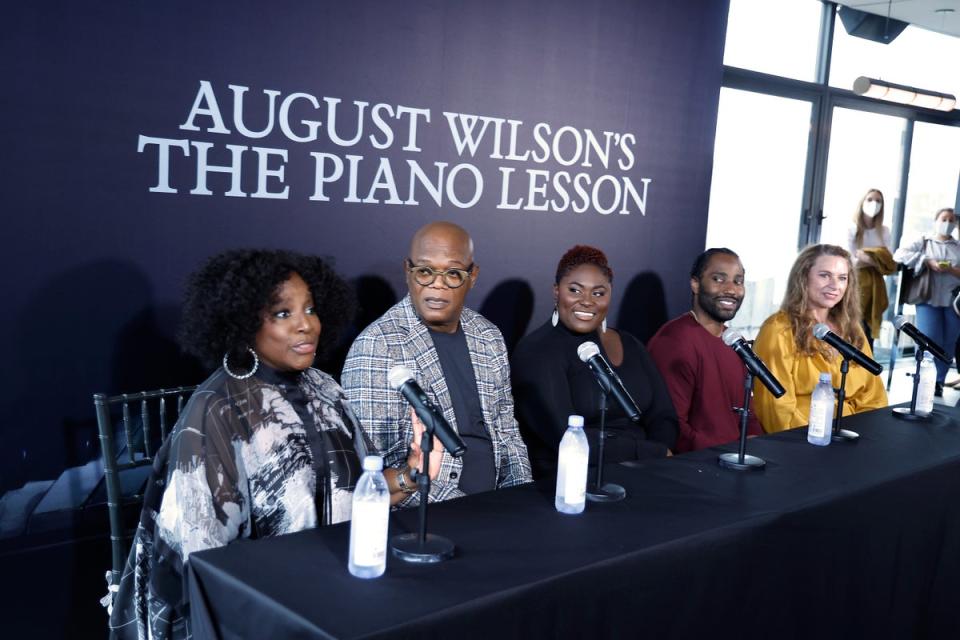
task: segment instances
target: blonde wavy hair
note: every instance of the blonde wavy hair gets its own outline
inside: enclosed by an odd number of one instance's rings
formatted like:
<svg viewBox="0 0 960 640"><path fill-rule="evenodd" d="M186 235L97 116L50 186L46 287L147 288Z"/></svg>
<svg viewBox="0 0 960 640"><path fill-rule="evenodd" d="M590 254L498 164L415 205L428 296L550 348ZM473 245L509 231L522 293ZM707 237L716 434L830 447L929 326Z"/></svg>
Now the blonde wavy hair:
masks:
<svg viewBox="0 0 960 640"><path fill-rule="evenodd" d="M866 229L882 229L885 210L885 199L883 193L878 189L869 189L861 199L853 218L856 227L855 240L855 246L862 249L863 241L863 236ZM867 198L871 193L877 193L880 197L880 202L881 206L879 212L872 220L870 227L864 224L862 212L862 207Z"/></svg>
<svg viewBox="0 0 960 640"><path fill-rule="evenodd" d="M830 359L836 356L836 351L812 335L812 328L817 322L813 315L809 304L808 285L809 274L817 259L823 256L833 256L843 258L848 264L848 276L847 287L842 298L829 312L828 316L838 335L858 348L862 348L865 340L861 327L861 315L857 274L853 267L850 255L844 248L835 245L819 244L805 247L797 257L790 271L786 293L780 309L787 314L793 330L796 346L801 353L808 355L819 353Z"/></svg>

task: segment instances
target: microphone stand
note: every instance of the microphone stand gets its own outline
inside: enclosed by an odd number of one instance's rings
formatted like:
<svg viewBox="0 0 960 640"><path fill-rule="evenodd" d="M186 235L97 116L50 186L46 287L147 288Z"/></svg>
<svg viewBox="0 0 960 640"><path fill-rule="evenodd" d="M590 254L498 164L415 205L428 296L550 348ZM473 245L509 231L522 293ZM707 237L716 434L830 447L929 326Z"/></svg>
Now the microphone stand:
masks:
<svg viewBox="0 0 960 640"><path fill-rule="evenodd" d="M765 467L765 461L759 457L746 454L746 445L748 425L748 417L754 379L753 374L747 369L744 385L744 398L742 407L738 408L734 407L733 411L740 414L740 428L739 449L738 453L724 453L718 456L718 464L723 468L737 471L760 470Z"/></svg>
<svg viewBox="0 0 960 640"><path fill-rule="evenodd" d="M837 395L837 406L832 435L831 440L835 442L851 442L856 441L861 436L856 432L841 428L841 421L843 414L843 408L845 397L845 382L849 367L849 359L844 356L841 365L841 378L840 387L834 390Z"/></svg>
<svg viewBox="0 0 960 640"><path fill-rule="evenodd" d="M424 470L416 476L420 500L418 508L419 529L418 533L408 533L395 535L391 540L391 553L399 559L411 563L428 564L437 563L453 557L455 546L453 542L447 538L426 532L427 526L427 507L429 491L431 482L429 473L430 457L433 447L434 424L431 420L421 439Z"/></svg>
<svg viewBox="0 0 960 640"><path fill-rule="evenodd" d="M612 483L603 484L604 442L606 438L605 427L605 418L607 410L607 396L608 390L601 384L601 411L596 480L593 486L588 486L586 493L586 499L595 502L616 502L624 499L626 495L625 489L620 485Z"/></svg>
<svg viewBox="0 0 960 640"><path fill-rule="evenodd" d="M911 421L929 421L932 417L932 411L928 414L916 413L916 406L920 377L920 372L925 350L918 344L915 349L916 367L913 377L913 387L910 405L909 409L903 407L899 407L892 409L892 413L895 418Z"/></svg>

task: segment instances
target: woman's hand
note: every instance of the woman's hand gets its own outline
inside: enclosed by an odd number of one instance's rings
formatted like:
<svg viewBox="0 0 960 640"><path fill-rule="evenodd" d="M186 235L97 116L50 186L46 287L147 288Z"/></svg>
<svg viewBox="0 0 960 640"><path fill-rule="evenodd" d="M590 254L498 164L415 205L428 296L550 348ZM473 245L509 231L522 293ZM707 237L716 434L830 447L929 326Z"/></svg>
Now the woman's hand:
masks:
<svg viewBox="0 0 960 640"><path fill-rule="evenodd" d="M407 464L412 468L416 468L419 472L423 471L423 458L420 444L424 433L426 429L422 422L416 414L413 408L410 408L410 414L413 425L414 435L410 447ZM429 476L431 480L435 480L438 475L444 451L444 448L439 438L434 437L433 442L433 449L430 455L430 461Z"/></svg>
<svg viewBox="0 0 960 640"><path fill-rule="evenodd" d="M872 257L865 251L862 249L858 249L855 255L856 260L860 265L871 266L876 266L876 264Z"/></svg>
<svg viewBox="0 0 960 640"><path fill-rule="evenodd" d="M925 266L934 272L939 273L943 272L944 268L940 264L939 262L931 258L929 258L924 262Z"/></svg>

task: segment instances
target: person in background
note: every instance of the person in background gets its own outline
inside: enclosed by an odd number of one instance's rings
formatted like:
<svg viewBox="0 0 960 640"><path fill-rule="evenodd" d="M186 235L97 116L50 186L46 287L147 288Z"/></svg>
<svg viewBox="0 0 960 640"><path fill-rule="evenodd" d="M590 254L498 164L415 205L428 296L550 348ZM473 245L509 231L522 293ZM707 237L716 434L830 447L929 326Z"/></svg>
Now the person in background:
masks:
<svg viewBox="0 0 960 640"><path fill-rule="evenodd" d="M952 307L952 290L960 284L960 243L952 236L958 222L953 208L942 208L935 215L933 232L902 244L895 252L894 259L913 271L916 277L928 271L930 275L930 293L926 300L916 304L917 328L942 347L947 354L952 352L960 335L960 319ZM942 396L944 383L949 366L938 359L935 362L937 370L936 396Z"/></svg>
<svg viewBox="0 0 960 640"><path fill-rule="evenodd" d="M593 341L620 377L642 413L639 423L632 422L617 402L610 398L607 402L605 462L621 462L668 456L677 441L677 416L664 381L647 351L639 340L628 333L608 326L607 315L611 303L613 273L603 252L593 247L577 245L564 254L557 267L554 286L555 308L551 319L519 342L512 356L514 389L521 428L529 449L535 476L542 477L555 473L560 440L565 431L569 414L583 415L590 448L591 464L596 462L601 406L601 390L589 367L579 359L577 351L582 342Z"/></svg>
<svg viewBox="0 0 960 640"><path fill-rule="evenodd" d="M424 391L443 412L448 423L457 431L468 448L462 457L443 455L437 479L430 487L430 501L440 501L530 482L531 476L527 450L517 428L510 384L510 369L504 339L494 324L463 305L478 276L479 268L474 262L474 244L467 231L450 222L433 222L416 231L403 264L409 294L359 334L348 352L342 375L343 389L373 442L384 454L385 467L407 465L406 444L414 433L406 400L388 384L388 372L397 364L409 368ZM419 503L419 495L414 493L401 502L403 507Z"/></svg>
<svg viewBox="0 0 960 640"><path fill-rule="evenodd" d="M822 371L831 373L833 385L839 387L842 358L836 350L814 336L812 330L817 323L825 323L832 332L872 357L872 351L862 329L857 287L857 275L849 253L840 246L821 244L807 247L800 252L790 271L786 292L780 310L764 322L755 341L754 350L785 389L785 394L777 400L759 380L754 385L755 405L758 419L766 432L773 432L808 425L811 396ZM887 406L887 396L882 380L855 364L851 364L846 378L844 416Z"/></svg>
<svg viewBox="0 0 960 640"><path fill-rule="evenodd" d="M711 248L699 254L689 272L693 309L666 323L648 343L649 352L665 381L678 416L680 430L675 451L684 452L706 448L735 440L739 437L739 415L730 409L743 404L746 368L737 354L721 340L720 336L739 310L745 295L745 272L738 255L728 248ZM763 432L755 414L751 412L748 418L748 435L758 435Z"/></svg>
<svg viewBox="0 0 960 640"><path fill-rule="evenodd" d="M213 257L189 278L185 297L180 338L182 347L215 370L194 392L156 458L147 488L140 522L120 584L112 603L109 626L118 638L169 639L190 637L189 604L182 587L189 554L244 539L274 536L350 519L353 489L362 472L362 457L375 452L339 386L330 375L312 368L322 334L331 345L351 316L352 297L347 286L322 259L284 251L232 250ZM403 483L413 484L392 468L385 473L394 504L404 497ZM405 446L407 465L422 468L417 444ZM417 442L423 426L418 421Z"/></svg>
<svg viewBox="0 0 960 640"><path fill-rule="evenodd" d="M863 318L863 326L867 341L872 347L874 339L879 333L883 316L889 305L886 285L883 276L896 273L896 265L892 255L893 250L890 229L883 224L885 212L883 193L876 189L870 189L863 197L855 213L848 231L847 247L857 272L859 287L860 306Z"/></svg>

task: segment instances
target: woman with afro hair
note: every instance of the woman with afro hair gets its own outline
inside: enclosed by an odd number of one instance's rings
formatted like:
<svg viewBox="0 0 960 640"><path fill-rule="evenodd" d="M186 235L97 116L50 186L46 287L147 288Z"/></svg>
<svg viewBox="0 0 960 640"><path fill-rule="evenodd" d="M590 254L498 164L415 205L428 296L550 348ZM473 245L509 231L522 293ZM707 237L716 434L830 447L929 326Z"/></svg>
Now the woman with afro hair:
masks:
<svg viewBox="0 0 960 640"><path fill-rule="evenodd" d="M232 250L213 257L188 279L180 337L182 347L215 370L192 396L155 461L134 543L112 607L110 626L119 638L188 638L189 605L181 585L188 554L243 539L274 536L350 519L353 490L362 471L362 459L374 450L335 379L312 367L321 340L332 346L351 315L352 297L346 283L321 259L286 251ZM401 500L414 484L407 470L386 469L385 473L393 502ZM407 466L419 467L419 447L412 443ZM415 441L423 426L415 421Z"/></svg>
<svg viewBox="0 0 960 640"><path fill-rule="evenodd" d="M519 424L527 446L535 477L546 477L556 472L558 449L570 414L583 415L592 464L596 463L601 412L601 392L591 371L578 357L577 348L586 341L594 342L619 376L641 411L639 422L632 422L619 404L611 399L607 404L604 462L626 462L669 455L677 439L678 419L666 386L651 357L640 341L629 333L608 327L607 316L611 300L613 272L603 251L579 244L565 253L558 265L553 288L555 307L550 320L520 341L511 359L513 388Z"/></svg>

